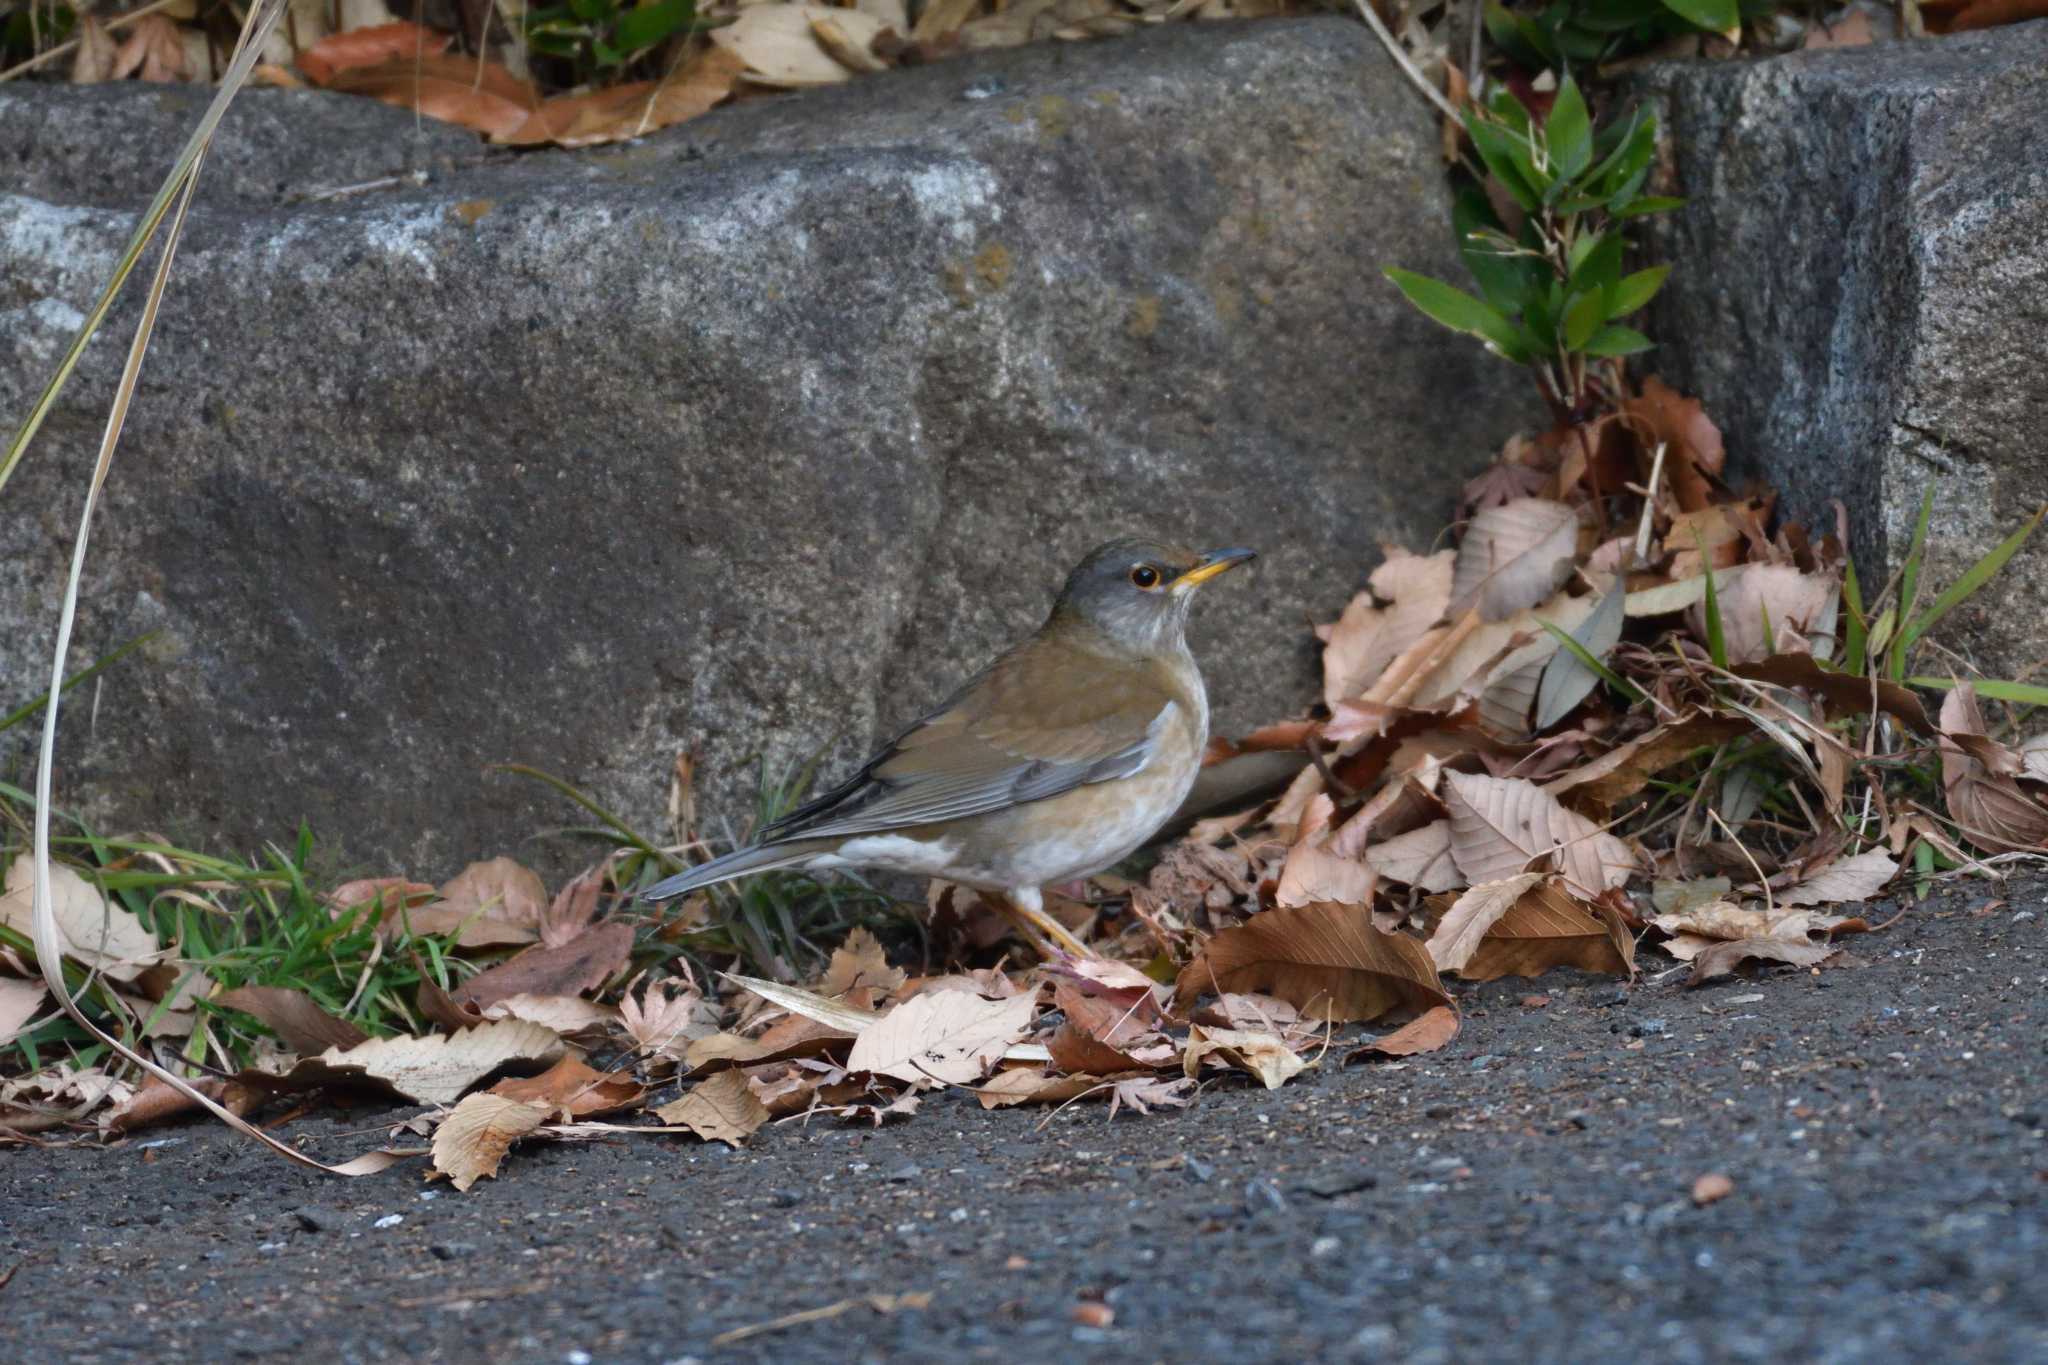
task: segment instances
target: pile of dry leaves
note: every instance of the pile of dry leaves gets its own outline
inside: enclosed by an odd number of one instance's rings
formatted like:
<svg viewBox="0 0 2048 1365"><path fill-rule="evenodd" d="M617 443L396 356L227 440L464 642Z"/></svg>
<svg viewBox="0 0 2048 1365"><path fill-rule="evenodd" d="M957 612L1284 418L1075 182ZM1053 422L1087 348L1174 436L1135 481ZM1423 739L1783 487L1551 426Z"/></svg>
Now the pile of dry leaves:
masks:
<svg viewBox="0 0 2048 1365"><path fill-rule="evenodd" d="M1996 739L1970 686L1954 686L1932 719L1915 692L1882 677L1889 639L1921 609L1916 585L1858 600L1839 528L1819 535L1773 521L1770 494L1726 487L1719 435L1696 403L1651 380L1604 418L1513 443L1466 491L1456 546L1421 555L1395 546L1335 622L1322 628L1324 695L1312 715L1212 748L1213 765L1278 750L1301 755L1293 782L1256 806L1196 823L1137 884L1106 875L1052 904L1103 956L1024 969L995 965L913 977L857 930L809 985L680 971L636 971L632 893L609 860L549 897L538 876L506 858L477 864L440 888L395 879L350 883L328 897L329 914L362 910L490 965L447 989L423 979L410 1033L375 1038L295 990L222 987L169 969L177 950L75 873L60 868L57 907L70 960L107 983L166 1058L224 1008L254 1019L276 1042L256 1063L202 1083L230 1108L358 1090L431 1106L402 1128L431 1137L433 1166L466 1189L522 1138L682 1134L737 1144L772 1119L905 1119L933 1089L966 1088L986 1108L1100 1099L1114 1112L1183 1105L1204 1079L1242 1075L1274 1088L1323 1058L1341 1025L1382 1020L1394 1030L1346 1045L1351 1059L1441 1048L1460 1027L1450 976L1469 982L1569 968L1630 978L1646 945L1676 960L1695 986L1750 964L1853 965L1838 940L1874 929L1855 908L1905 877L2048 850L2048 739ZM23 1133L96 1117L101 1130L123 1132L181 1109L182 1096L102 1060L56 1063L0 1084L0 1123ZM24 960L0 951L0 1040L18 1037L54 1007ZM1000 949L974 893L935 885L929 909L960 943ZM16 857L0 900L0 925L25 928L29 860ZM705 907L687 903L667 934L691 933Z"/></svg>

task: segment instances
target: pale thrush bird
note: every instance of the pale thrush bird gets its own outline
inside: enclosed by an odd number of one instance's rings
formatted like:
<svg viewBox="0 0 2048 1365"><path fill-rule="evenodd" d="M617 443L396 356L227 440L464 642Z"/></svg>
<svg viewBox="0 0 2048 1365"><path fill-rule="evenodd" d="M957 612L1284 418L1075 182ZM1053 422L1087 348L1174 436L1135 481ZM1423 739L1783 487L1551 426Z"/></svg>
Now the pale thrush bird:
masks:
<svg viewBox="0 0 2048 1365"><path fill-rule="evenodd" d="M1255 555L1240 548L1197 554L1146 539L1126 537L1094 549L1070 574L1048 619L1036 634L999 656L942 704L877 752L851 778L759 831L754 843L664 880L642 894L654 902L769 868L872 869L934 877L993 893L1042 953L1051 944L1080 955L1088 950L1043 909L1041 888L1100 871L1134 852L1172 816L1194 784L1207 742L1208 706L1203 680L1185 639L1185 623L1197 588Z"/></svg>

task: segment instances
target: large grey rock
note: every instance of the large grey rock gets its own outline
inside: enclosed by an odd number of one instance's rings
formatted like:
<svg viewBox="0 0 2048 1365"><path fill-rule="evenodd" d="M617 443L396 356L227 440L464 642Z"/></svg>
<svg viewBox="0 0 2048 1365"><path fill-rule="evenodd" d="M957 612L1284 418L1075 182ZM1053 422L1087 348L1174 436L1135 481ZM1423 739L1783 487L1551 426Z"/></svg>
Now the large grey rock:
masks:
<svg viewBox="0 0 2048 1365"><path fill-rule="evenodd" d="M1679 192L1690 198L1656 245L1677 267L1652 316L1660 370L1676 384L1699 394L1727 437L1732 460L1778 485L1793 512L1831 527L1827 499L1841 498L1851 513L1853 550L1868 585L1899 563L1926 488L1936 490L1928 584L1945 586L2048 499L2048 22L1971 35L1763 60L1654 68L1644 83L1664 107ZM2039 537L1943 634L1995 672L2015 669L2048 656L2041 603L2048 602L2048 536Z"/></svg>
<svg viewBox="0 0 2048 1365"><path fill-rule="evenodd" d="M755 755L778 769L827 745L840 766L1040 619L1065 568L1088 545L1127 526L1267 551L1263 574L1215 590L1197 628L1225 730L1294 712L1314 694L1305 616L1334 613L1387 538L1433 536L1457 486L1524 414L1519 376L1415 315L1377 275L1383 261L1454 272L1432 116L1347 20L1196 27L935 65L798 97L753 100L620 151L506 156L378 105L315 94L254 92L238 106L190 226L97 533L74 664L149 630L157 640L70 708L59 793L102 820L246 847L306 820L355 860L433 875L580 816L546 789L483 768L515 760L561 774L657 834L676 751L699 748L712 808L744 826ZM15 87L0 94L0 161L23 171L0 201L0 411L22 412L130 231L134 210L198 110L200 93ZM8 701L40 684L87 464L126 332L99 339L39 446L0 498L0 672ZM414 180L336 198L325 192L416 170ZM72 145L69 164L17 150Z"/></svg>

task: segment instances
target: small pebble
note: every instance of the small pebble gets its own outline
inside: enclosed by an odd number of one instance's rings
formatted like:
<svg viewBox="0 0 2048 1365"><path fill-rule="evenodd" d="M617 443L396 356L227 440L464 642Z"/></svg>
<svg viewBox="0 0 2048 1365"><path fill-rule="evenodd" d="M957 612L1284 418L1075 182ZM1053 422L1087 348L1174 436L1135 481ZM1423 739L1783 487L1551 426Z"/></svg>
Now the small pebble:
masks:
<svg viewBox="0 0 2048 1365"><path fill-rule="evenodd" d="M341 1218L335 1211L314 1205L309 1205L292 1210L292 1216L304 1230L311 1232L326 1232L335 1230L341 1223Z"/></svg>
<svg viewBox="0 0 2048 1365"><path fill-rule="evenodd" d="M443 1261L449 1261L472 1254L476 1249L475 1244L466 1242L438 1242L430 1245L430 1253L436 1258Z"/></svg>
<svg viewBox="0 0 2048 1365"><path fill-rule="evenodd" d="M1115 1316L1114 1312L1107 1304L1096 1301L1084 1301L1074 1305L1070 1311L1070 1317L1077 1324L1083 1327L1099 1329L1106 1328L1113 1324Z"/></svg>
<svg viewBox="0 0 2048 1365"><path fill-rule="evenodd" d="M770 1199L774 1206L782 1208L796 1207L801 1201L801 1196L798 1192L786 1189L775 1189L770 1192Z"/></svg>
<svg viewBox="0 0 2048 1365"><path fill-rule="evenodd" d="M1268 1180L1255 1179L1246 1183L1244 1201L1248 1212L1256 1213L1264 1209L1283 1212L1287 1206L1285 1198L1277 1186Z"/></svg>
<svg viewBox="0 0 2048 1365"><path fill-rule="evenodd" d="M1214 1173L1212 1164L1192 1155L1187 1155L1183 1157L1185 1171L1191 1179L1199 1183L1208 1183L1212 1178Z"/></svg>
<svg viewBox="0 0 2048 1365"><path fill-rule="evenodd" d="M1341 1248L1341 1240L1332 1236L1324 1236L1316 1238L1311 1247L1311 1256L1321 1258L1333 1254Z"/></svg>
<svg viewBox="0 0 2048 1365"><path fill-rule="evenodd" d="M394 1213L386 1215L375 1220L373 1226L378 1229L386 1229L402 1224L405 1220L405 1215Z"/></svg>
<svg viewBox="0 0 2048 1365"><path fill-rule="evenodd" d="M1630 1032L1637 1037L1653 1037L1666 1035L1668 1031L1668 1021L1662 1018L1648 1018L1639 1021L1631 1027Z"/></svg>
<svg viewBox="0 0 2048 1365"><path fill-rule="evenodd" d="M902 1183L916 1180L921 1173L921 1169L916 1163L907 1163L888 1172L883 1178L891 1182Z"/></svg>
<svg viewBox="0 0 2048 1365"><path fill-rule="evenodd" d="M1723 1173L1715 1172L1699 1176L1693 1184L1691 1192L1692 1201L1696 1206L1704 1207L1732 1194L1735 1187L1732 1178Z"/></svg>

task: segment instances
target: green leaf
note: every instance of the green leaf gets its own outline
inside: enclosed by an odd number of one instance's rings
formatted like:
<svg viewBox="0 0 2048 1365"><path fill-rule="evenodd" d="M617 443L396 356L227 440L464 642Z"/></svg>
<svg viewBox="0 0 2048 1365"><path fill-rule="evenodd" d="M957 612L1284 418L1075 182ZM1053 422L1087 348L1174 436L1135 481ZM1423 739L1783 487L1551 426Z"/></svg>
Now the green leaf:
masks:
<svg viewBox="0 0 2048 1365"><path fill-rule="evenodd" d="M1589 355L1614 358L1637 354L1654 348L1654 343L1640 332L1620 325L1607 325L1596 332L1582 349Z"/></svg>
<svg viewBox="0 0 2048 1365"><path fill-rule="evenodd" d="M1521 312L1525 297L1535 283L1534 273L1542 263L1523 255L1506 255L1484 242L1473 240L1476 233L1498 233L1504 243L1507 237L1483 192L1468 183L1454 196L1453 221L1461 257L1487 301L1507 315Z"/></svg>
<svg viewBox="0 0 2048 1365"><path fill-rule="evenodd" d="M694 0L659 0L658 3L644 5L621 14L613 29L612 38L617 47L626 52L635 52L663 41L689 26L695 18Z"/></svg>
<svg viewBox="0 0 2048 1365"><path fill-rule="evenodd" d="M1908 644L1909 624L1917 607L1917 596L1935 489L1930 485L1924 491L1914 530L1902 568L1898 602L1899 628L1891 643L1886 675L1896 682L1903 678Z"/></svg>
<svg viewBox="0 0 2048 1365"><path fill-rule="evenodd" d="M1665 7L1697 28L1706 32L1725 34L1738 26L1740 17L1736 0L1661 0Z"/></svg>
<svg viewBox="0 0 2048 1365"><path fill-rule="evenodd" d="M1495 46L1521 66L1539 70L1551 64L1553 54L1544 52L1545 35L1534 25L1510 12L1496 0L1486 0L1483 12L1484 25Z"/></svg>
<svg viewBox="0 0 2048 1365"><path fill-rule="evenodd" d="M1902 643L1908 650L1950 611L1978 590L2008 562L2048 514L2048 505L2044 505L2015 532L1978 560L1959 579L1940 594L1932 605L1902 631Z"/></svg>
<svg viewBox="0 0 2048 1365"><path fill-rule="evenodd" d="M1565 310L1561 328L1563 348L1569 351L1579 351L1584 349L1604 319L1606 308L1603 292L1595 291L1578 295Z"/></svg>
<svg viewBox="0 0 2048 1365"><path fill-rule="evenodd" d="M1844 566L1843 603L1847 620L1844 639L1844 665L1847 671L1858 674L1865 670L1868 624L1859 581L1853 558L1847 558Z"/></svg>
<svg viewBox="0 0 2048 1365"><path fill-rule="evenodd" d="M1670 272L1672 266L1662 265L1635 272L1621 279L1614 287L1609 295L1606 315L1608 320L1624 317L1642 308L1654 297Z"/></svg>
<svg viewBox="0 0 2048 1365"><path fill-rule="evenodd" d="M1575 82L1568 74L1558 89L1545 125L1544 133L1558 182L1570 182L1590 165L1593 144L1589 111Z"/></svg>
<svg viewBox="0 0 2048 1365"><path fill-rule="evenodd" d="M1467 131L1483 163L1524 212L1536 213L1542 205L1542 196L1535 187L1543 183L1538 177L1526 139L1497 123L1472 115L1467 118Z"/></svg>
<svg viewBox="0 0 2048 1365"><path fill-rule="evenodd" d="M1728 662L1724 626L1718 600L1715 578L1703 539L1696 539L1705 567L1703 611L1709 656L1716 668L1726 670Z"/></svg>
<svg viewBox="0 0 2048 1365"><path fill-rule="evenodd" d="M1419 310L1436 322L1454 330L1478 336L1495 346L1504 356L1519 363L1527 363L1529 357L1511 323L1498 309L1466 293L1438 280L1394 267L1384 267L1383 272Z"/></svg>
<svg viewBox="0 0 2048 1365"><path fill-rule="evenodd" d="M2048 706L2048 686L1989 679L1972 680L1972 686L1979 696L2005 702L2033 706ZM1947 690L1957 685L1956 680L1926 676L1915 676L1905 680L1914 687Z"/></svg>
<svg viewBox="0 0 2048 1365"><path fill-rule="evenodd" d="M1619 283L1625 242L1617 231L1583 236L1575 246L1570 265L1569 283L1573 289L1603 293Z"/></svg>
<svg viewBox="0 0 2048 1365"><path fill-rule="evenodd" d="M1633 218L1672 211L1685 205L1687 201L1681 197L1661 196L1647 196L1634 200L1623 207L1611 208L1610 212L1617 218Z"/></svg>

